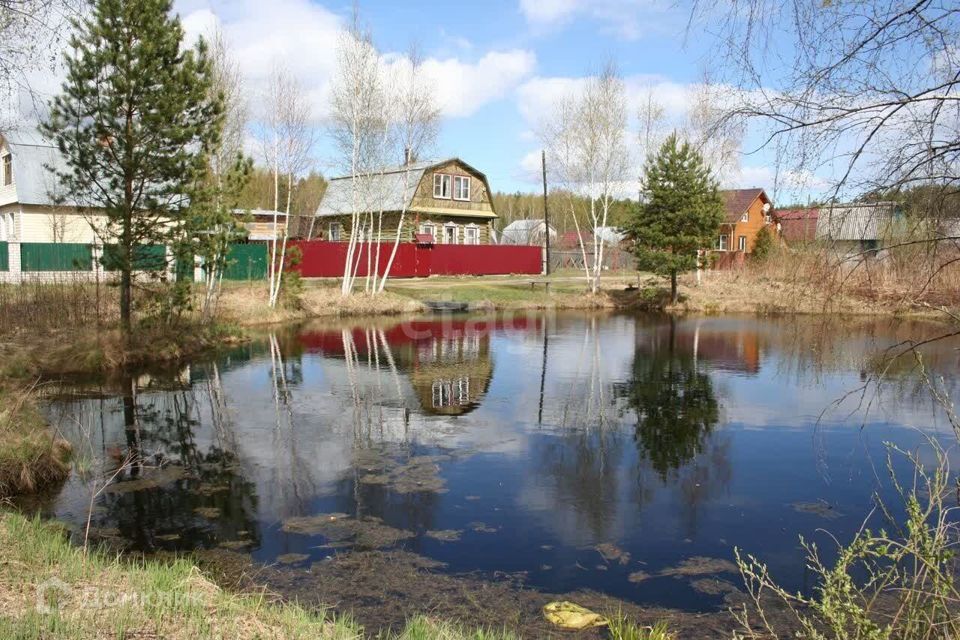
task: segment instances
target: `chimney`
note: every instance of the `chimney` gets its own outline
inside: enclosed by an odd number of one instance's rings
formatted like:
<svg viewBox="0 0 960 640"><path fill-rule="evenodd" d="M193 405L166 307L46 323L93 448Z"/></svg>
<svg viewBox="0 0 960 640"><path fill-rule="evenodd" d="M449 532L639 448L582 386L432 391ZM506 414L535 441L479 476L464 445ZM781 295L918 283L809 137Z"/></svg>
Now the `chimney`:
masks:
<svg viewBox="0 0 960 640"><path fill-rule="evenodd" d="M416 160L412 151L408 146L404 150L404 164L405 166L413 164Z"/></svg>

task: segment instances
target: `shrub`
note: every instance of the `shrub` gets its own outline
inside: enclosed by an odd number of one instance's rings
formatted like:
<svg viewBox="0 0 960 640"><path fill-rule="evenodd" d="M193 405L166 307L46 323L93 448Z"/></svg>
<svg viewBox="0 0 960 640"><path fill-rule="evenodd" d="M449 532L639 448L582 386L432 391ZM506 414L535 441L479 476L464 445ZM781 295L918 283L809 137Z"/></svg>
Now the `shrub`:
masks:
<svg viewBox="0 0 960 640"><path fill-rule="evenodd" d="M742 556L737 550L737 559L752 603L736 613L743 630L736 638L799 638L805 640L916 640L934 638L955 638L960 636L960 582L955 561L955 548L959 539L955 507L946 507L945 502L952 490L946 453L935 440L929 439L936 463L932 470L924 466L918 453L909 453L888 444L888 469L905 511L905 522L897 524L892 511L879 502L878 510L892 526L892 530L872 530L865 524L848 545L839 547L836 561L828 566L815 544L800 540L807 553L808 566L818 583L811 596L789 592L777 584L764 565L752 556ZM915 471L913 487L904 488L893 471L893 455L906 457ZM775 625L769 612L773 607L784 610Z"/></svg>

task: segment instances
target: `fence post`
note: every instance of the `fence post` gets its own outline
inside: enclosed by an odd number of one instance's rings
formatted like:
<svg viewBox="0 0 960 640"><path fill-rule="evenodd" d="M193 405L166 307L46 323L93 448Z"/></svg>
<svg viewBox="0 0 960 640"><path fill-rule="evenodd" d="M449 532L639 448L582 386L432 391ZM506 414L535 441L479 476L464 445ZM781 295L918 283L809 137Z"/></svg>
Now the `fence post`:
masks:
<svg viewBox="0 0 960 640"><path fill-rule="evenodd" d="M21 256L21 246L19 241L8 241L8 270L10 282L15 283L19 283L22 279Z"/></svg>

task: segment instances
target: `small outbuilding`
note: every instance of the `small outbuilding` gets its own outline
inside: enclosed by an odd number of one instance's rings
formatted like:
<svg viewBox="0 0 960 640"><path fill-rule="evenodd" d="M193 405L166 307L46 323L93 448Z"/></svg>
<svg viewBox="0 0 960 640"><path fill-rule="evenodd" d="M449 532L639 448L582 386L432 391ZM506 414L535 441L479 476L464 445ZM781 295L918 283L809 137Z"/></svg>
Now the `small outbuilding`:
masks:
<svg viewBox="0 0 960 640"><path fill-rule="evenodd" d="M500 244L517 245L545 245L547 224L541 219L524 219L513 221L503 229L500 235ZM548 231L552 243L557 239L557 231L551 226Z"/></svg>

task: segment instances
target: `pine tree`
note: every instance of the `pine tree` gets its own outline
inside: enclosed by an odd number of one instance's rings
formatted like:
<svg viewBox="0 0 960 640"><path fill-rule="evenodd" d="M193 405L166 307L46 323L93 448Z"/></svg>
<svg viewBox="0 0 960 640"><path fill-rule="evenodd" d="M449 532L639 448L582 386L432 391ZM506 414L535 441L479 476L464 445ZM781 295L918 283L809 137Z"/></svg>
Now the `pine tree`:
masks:
<svg viewBox="0 0 960 640"><path fill-rule="evenodd" d="M193 50L183 46L183 31L179 19L171 14L172 0L96 0L90 15L74 21L75 32L66 59L67 76L60 95L52 100L49 118L42 128L66 159L67 169L56 174L67 195L81 207L103 207L108 221L97 233L120 276L120 327L128 337L131 330L132 280L140 245L174 245L191 233L188 213L192 188L203 183L208 152L220 135L224 111L222 97L211 93L211 67L203 40Z"/></svg>
<svg viewBox="0 0 960 640"><path fill-rule="evenodd" d="M635 210L627 226L628 235L633 240L638 269L647 270L671 278L671 301L678 301L677 274L697 268L697 251L710 245L723 219L723 206L715 180L700 154L686 142L680 142L675 134L668 137L656 154L649 157L645 164L642 185L643 201Z"/></svg>

